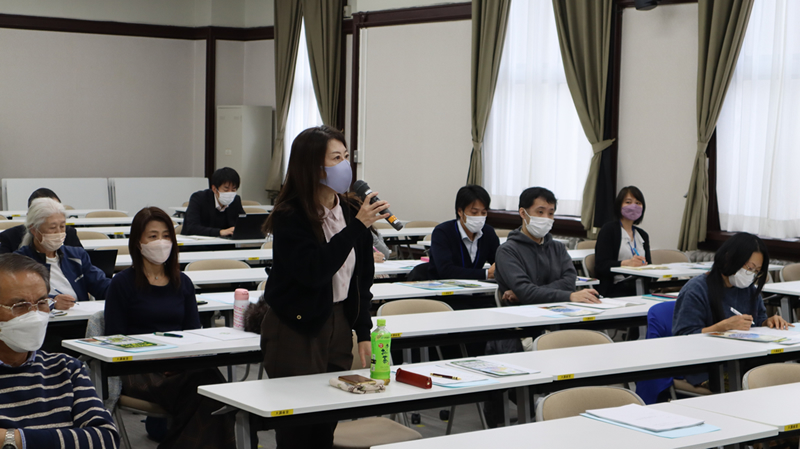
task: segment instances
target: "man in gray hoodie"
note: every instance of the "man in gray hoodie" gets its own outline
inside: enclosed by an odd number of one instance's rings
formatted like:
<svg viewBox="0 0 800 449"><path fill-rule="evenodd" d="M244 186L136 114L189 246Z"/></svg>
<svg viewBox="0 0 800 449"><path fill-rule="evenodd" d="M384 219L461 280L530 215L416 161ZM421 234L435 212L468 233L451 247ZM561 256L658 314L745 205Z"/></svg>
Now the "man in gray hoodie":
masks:
<svg viewBox="0 0 800 449"><path fill-rule="evenodd" d="M577 273L571 258L563 244L554 240L549 232L552 227L557 204L556 198L550 190L540 187L531 187L521 193L519 203L519 213L523 226L509 234L507 242L500 246L496 254L496 279L503 294L503 305L532 304L539 304L555 302L571 302L600 303L597 291L593 289L575 290Z"/></svg>

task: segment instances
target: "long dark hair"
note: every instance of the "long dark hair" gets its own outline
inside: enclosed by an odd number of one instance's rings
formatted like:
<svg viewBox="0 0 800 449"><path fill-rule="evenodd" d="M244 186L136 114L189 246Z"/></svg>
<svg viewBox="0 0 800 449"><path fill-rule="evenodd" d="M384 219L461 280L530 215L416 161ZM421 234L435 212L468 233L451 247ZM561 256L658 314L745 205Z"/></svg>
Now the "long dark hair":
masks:
<svg viewBox="0 0 800 449"><path fill-rule="evenodd" d="M172 244L172 249L169 257L164 265L165 275L170 279L170 284L177 290L179 290L181 281L180 274L181 274L178 255L178 246L173 222L169 216L162 210L156 207L147 207L140 210L135 216L132 222L128 245L129 250L132 261L132 267L135 272L135 281L136 287L142 290L148 289L150 286L143 269L144 264L140 240L148 223L152 221L161 221L166 225Z"/></svg>
<svg viewBox="0 0 800 449"><path fill-rule="evenodd" d="M635 199L642 203L642 214L638 219L634 221L635 226L641 223L644 217L646 209L646 203L643 194L639 188L635 186L626 186L620 190L615 200L614 212L618 220L622 220L622 215L621 210L626 197L629 193Z"/></svg>
<svg viewBox="0 0 800 449"><path fill-rule="evenodd" d="M747 263L753 253L761 253L763 257L761 268L756 278L756 286L751 299L751 310L755 310L756 303L766 281L769 267L769 257L766 245L757 235L742 232L734 235L725 242L715 254L714 262L707 279L711 312L715 323L726 319L722 303L725 285L723 276L732 276Z"/></svg>
<svg viewBox="0 0 800 449"><path fill-rule="evenodd" d="M311 224L318 239L324 240L322 229L321 205L318 198L318 193L322 187L320 181L324 175L325 158L329 140L337 140L346 147L345 137L341 132L333 128L324 125L304 130L296 137L292 144L285 182L262 229L265 234L271 234L274 226L274 217L291 213L303 213ZM299 206L300 210L295 209Z"/></svg>

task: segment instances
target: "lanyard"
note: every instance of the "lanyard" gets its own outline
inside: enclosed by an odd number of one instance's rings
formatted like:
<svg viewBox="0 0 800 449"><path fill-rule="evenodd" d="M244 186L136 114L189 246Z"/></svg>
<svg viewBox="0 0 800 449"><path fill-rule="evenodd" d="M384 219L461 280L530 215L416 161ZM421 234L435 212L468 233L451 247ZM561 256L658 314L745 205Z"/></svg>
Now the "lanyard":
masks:
<svg viewBox="0 0 800 449"><path fill-rule="evenodd" d="M459 247L461 254L462 267L468 267L465 261L464 254L464 250L463 252L464 246L463 239L459 239ZM479 246L478 248L475 259L472 264L472 268L477 268L477 262L479 261L480 251ZM455 224L456 228L457 235L461 235L460 231L458 228L458 219Z"/></svg>
<svg viewBox="0 0 800 449"><path fill-rule="evenodd" d="M634 228L633 230L633 244L632 246L630 240L628 243L629 247L631 250L632 256L638 256L640 255L637 250L636 236L636 232ZM622 227L622 223L620 222L621 227Z"/></svg>

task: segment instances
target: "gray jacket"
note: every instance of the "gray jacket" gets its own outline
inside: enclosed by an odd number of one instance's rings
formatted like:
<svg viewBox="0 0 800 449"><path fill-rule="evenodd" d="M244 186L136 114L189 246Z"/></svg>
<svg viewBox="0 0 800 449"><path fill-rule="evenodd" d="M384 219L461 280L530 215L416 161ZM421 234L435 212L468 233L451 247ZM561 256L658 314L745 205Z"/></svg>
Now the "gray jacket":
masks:
<svg viewBox="0 0 800 449"><path fill-rule="evenodd" d="M522 304L538 304L554 302L568 302L571 293L575 291L577 274L571 258L563 244L554 240L549 233L545 236L541 246L518 229L509 234L507 242L501 245L497 251L495 276L501 292L512 290Z"/></svg>

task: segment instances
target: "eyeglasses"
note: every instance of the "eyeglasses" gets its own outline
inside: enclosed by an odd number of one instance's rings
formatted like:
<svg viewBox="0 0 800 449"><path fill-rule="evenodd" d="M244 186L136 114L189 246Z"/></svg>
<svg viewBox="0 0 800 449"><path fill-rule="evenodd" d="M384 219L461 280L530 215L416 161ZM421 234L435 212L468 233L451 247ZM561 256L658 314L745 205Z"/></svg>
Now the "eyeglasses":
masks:
<svg viewBox="0 0 800 449"><path fill-rule="evenodd" d="M33 310L34 308L38 308L39 311L46 312L50 312L49 300L43 299L34 303L26 302L22 302L15 304L12 306L8 306L0 304L0 307L7 309L9 309L14 317L18 317L26 314Z"/></svg>

